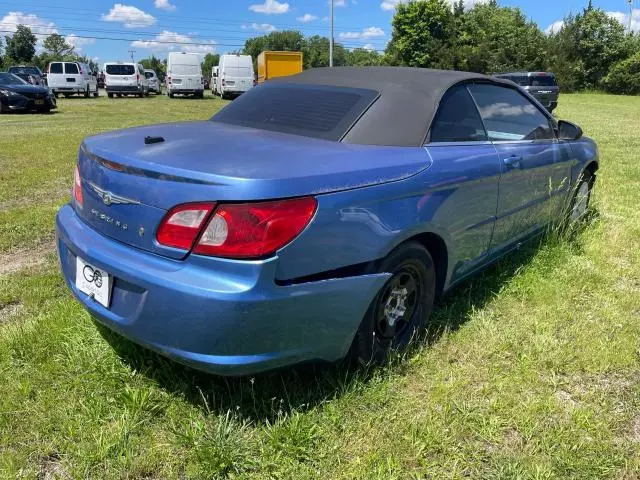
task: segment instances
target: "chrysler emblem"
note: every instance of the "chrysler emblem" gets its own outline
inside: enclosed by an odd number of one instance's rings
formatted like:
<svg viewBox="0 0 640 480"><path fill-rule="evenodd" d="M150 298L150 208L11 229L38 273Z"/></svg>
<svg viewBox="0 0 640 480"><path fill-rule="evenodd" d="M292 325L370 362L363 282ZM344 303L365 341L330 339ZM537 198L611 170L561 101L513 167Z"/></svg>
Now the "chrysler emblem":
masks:
<svg viewBox="0 0 640 480"><path fill-rule="evenodd" d="M113 193L103 189L91 182L87 182L91 188L103 202L107 206L114 204L139 204L140 202L136 200L114 194Z"/></svg>

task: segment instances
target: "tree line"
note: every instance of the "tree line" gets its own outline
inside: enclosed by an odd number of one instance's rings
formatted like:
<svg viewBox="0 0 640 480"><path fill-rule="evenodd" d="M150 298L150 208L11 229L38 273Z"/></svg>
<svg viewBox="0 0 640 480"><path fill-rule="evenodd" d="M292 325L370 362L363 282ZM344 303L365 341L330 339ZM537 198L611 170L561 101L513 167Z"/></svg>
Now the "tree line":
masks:
<svg viewBox="0 0 640 480"><path fill-rule="evenodd" d="M494 0L465 9L463 0L457 0L452 7L446 0L412 0L398 5L392 21L391 38L384 51L359 48L349 50L339 43L334 43L334 66L369 66L374 65L406 66L462 70L490 74L512 71L531 71L544 70L554 72L563 91L602 89L611 93L640 94L640 36L626 31L620 22L589 2L580 13L568 15L556 31L545 33L518 8L501 6ZM12 36L6 36L4 44L0 41L0 66L27 63L34 64L45 70L51 60L82 61L97 70L97 65L90 59L79 55L57 32L44 39L41 53L36 54L36 38L28 27L20 25ZM329 38L317 35L306 37L299 31L285 30L247 39L241 53L251 55L255 61L263 50L303 51L305 69L329 65ZM146 67L164 74L166 63L153 56L140 62ZM212 67L218 64L219 55L211 53L205 56L202 65L203 74L209 76Z"/></svg>

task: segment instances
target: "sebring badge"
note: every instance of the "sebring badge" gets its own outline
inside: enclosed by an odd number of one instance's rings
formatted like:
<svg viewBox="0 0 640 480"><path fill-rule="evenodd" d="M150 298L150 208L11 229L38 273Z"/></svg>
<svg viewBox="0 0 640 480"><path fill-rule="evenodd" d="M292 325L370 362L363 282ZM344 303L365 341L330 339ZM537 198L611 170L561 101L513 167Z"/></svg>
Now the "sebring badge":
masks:
<svg viewBox="0 0 640 480"><path fill-rule="evenodd" d="M91 182L87 182L90 187L98 196L102 200L105 205L120 204L138 204L141 202L125 197L116 195L110 192L99 187Z"/></svg>

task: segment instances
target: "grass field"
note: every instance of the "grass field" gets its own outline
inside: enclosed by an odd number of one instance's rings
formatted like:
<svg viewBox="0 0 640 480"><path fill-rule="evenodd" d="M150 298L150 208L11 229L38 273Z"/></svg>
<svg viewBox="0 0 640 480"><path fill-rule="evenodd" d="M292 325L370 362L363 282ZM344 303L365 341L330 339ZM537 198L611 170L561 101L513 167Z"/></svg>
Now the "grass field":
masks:
<svg viewBox="0 0 640 480"><path fill-rule="evenodd" d="M562 96L558 116L578 122L599 144L602 153L591 223L571 237L552 235L504 260L441 300L434 313L430 339L384 368L350 374L339 368L306 367L254 378L222 379L196 373L148 352L96 326L68 292L58 272L52 241L55 210L67 200L77 148L84 135L127 126L181 119L206 119L224 104L221 100L117 99L60 99L58 113L51 115L2 115L0 121L0 478L182 479L187 478L347 478L372 479L471 478L494 479L640 479L640 136L640 98L583 94Z"/></svg>

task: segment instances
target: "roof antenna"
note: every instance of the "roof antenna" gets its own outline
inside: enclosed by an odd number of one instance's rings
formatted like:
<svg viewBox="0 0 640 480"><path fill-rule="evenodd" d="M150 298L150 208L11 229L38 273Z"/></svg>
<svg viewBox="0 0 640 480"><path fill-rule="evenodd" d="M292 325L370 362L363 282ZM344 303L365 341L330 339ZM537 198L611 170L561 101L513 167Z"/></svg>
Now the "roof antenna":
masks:
<svg viewBox="0 0 640 480"><path fill-rule="evenodd" d="M159 136L145 136L144 141L145 144L147 145L164 142L165 140L163 137Z"/></svg>

